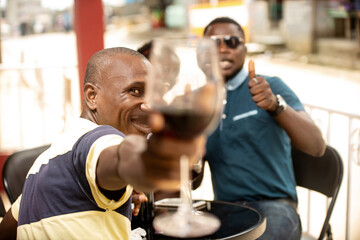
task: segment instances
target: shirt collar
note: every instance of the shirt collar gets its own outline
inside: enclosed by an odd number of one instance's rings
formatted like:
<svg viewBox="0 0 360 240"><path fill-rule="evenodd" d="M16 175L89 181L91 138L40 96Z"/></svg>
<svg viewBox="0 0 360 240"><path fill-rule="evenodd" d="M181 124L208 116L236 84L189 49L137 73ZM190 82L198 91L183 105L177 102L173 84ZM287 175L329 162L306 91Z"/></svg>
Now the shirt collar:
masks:
<svg viewBox="0 0 360 240"><path fill-rule="evenodd" d="M237 88L245 81L248 75L248 73L246 69L242 68L234 77L226 82L226 89L229 91L235 90Z"/></svg>

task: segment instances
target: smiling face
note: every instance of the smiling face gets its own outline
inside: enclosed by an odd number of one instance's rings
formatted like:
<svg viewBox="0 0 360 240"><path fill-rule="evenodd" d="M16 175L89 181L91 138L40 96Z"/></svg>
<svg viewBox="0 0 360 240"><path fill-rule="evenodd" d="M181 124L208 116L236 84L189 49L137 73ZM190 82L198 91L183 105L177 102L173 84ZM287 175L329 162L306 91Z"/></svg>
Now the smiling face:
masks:
<svg viewBox="0 0 360 240"><path fill-rule="evenodd" d="M145 78L150 65L147 60L135 55L123 54L116 54L108 57L107 62L101 70L101 79L94 82L85 84L85 96L87 96L87 104L90 110L89 115L89 119L100 125L111 125L125 134L135 134L146 135L151 132L148 123L148 113L142 105L144 101Z"/></svg>
<svg viewBox="0 0 360 240"><path fill-rule="evenodd" d="M247 51L246 47L245 47L244 43L239 44L236 48L231 48L226 45L222 40L218 48L221 72L226 81L227 81L233 77L242 69L245 59ZM214 36L219 37L232 36L236 36L242 39L246 39L244 35L235 24L231 23L215 23L210 25L204 35L206 37L210 37Z"/></svg>

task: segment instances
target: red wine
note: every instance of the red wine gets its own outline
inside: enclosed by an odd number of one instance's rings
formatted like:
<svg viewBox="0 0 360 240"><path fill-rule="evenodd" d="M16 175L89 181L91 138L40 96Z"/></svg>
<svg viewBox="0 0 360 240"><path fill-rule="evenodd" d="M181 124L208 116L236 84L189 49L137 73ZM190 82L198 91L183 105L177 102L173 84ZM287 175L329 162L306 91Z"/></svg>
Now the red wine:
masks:
<svg viewBox="0 0 360 240"><path fill-rule="evenodd" d="M210 123L212 119L212 115L208 114L204 114L200 111L190 110L179 110L161 109L160 112L164 115L165 121L165 126L163 130L164 134L174 137L183 138L191 138L203 133Z"/></svg>

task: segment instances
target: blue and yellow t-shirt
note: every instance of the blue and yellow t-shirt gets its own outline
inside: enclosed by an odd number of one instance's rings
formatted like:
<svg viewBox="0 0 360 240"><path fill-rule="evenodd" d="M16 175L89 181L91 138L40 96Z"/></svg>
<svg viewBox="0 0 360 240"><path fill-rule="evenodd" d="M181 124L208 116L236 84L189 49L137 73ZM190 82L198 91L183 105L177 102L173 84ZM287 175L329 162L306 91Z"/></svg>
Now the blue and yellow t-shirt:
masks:
<svg viewBox="0 0 360 240"><path fill-rule="evenodd" d="M13 216L18 220L17 239L128 239L131 231L131 202L132 186L127 186L123 194L118 201L109 199L101 192L96 183L96 176L95 172L98 158L103 149L121 143L124 137L122 133L110 126L99 126L90 121L83 119L78 119L73 127L67 131L46 151L37 159L28 174L22 194L12 207Z"/></svg>

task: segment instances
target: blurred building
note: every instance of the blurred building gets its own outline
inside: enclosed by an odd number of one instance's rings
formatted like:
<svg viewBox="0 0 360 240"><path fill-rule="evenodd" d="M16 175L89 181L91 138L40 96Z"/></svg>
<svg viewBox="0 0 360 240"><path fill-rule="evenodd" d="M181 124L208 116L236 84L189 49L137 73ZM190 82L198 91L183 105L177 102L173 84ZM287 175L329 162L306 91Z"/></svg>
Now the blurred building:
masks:
<svg viewBox="0 0 360 240"><path fill-rule="evenodd" d="M251 41L262 43L272 47L283 46L290 50L308 56L308 61L345 67L360 69L360 7L359 0L318 0L314 1L304 0L261 0L257 1L250 1L249 6L249 16Z"/></svg>
<svg viewBox="0 0 360 240"><path fill-rule="evenodd" d="M42 33L52 31L69 31L72 27L72 12L69 10L60 11L56 11L43 7L40 0L8 0L4 12L4 18L6 22L10 28L9 34L13 36L22 35L22 36L37 33Z"/></svg>
<svg viewBox="0 0 360 240"><path fill-rule="evenodd" d="M152 27L148 33L154 34L153 30L160 29L168 29L183 30L195 35L200 36L206 24L216 17L225 16L233 18L243 26L249 43L261 44L262 49L274 53L285 49L294 53L293 58L300 58L304 61L355 69L360 69L360 0L196 0L190 1L168 0L140 0L135 3L146 8ZM123 13L128 11L133 4L127 4L123 9ZM142 9L136 6L137 10Z"/></svg>

